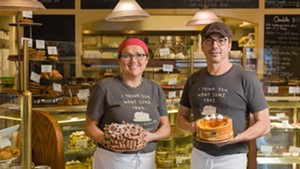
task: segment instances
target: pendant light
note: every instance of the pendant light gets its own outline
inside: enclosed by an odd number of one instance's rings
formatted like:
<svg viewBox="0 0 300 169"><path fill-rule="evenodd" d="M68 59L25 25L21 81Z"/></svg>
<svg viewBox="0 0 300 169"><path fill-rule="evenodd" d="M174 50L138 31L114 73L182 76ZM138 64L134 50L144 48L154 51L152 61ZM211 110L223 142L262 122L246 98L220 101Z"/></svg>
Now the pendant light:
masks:
<svg viewBox="0 0 300 169"><path fill-rule="evenodd" d="M43 4L36 0L0 0L0 10L18 11L27 11L42 10L46 9Z"/></svg>
<svg viewBox="0 0 300 169"><path fill-rule="evenodd" d="M116 6L113 10L113 11L104 19L108 21L119 22L132 21L145 19L146 18L150 16L148 12L144 11L138 4L135 0L120 0Z"/></svg>
<svg viewBox="0 0 300 169"><path fill-rule="evenodd" d="M222 22L216 15L215 13L208 9L208 6L206 0L204 0L204 8L199 10L193 17L191 20L186 23L186 26L201 26L209 24L213 22Z"/></svg>

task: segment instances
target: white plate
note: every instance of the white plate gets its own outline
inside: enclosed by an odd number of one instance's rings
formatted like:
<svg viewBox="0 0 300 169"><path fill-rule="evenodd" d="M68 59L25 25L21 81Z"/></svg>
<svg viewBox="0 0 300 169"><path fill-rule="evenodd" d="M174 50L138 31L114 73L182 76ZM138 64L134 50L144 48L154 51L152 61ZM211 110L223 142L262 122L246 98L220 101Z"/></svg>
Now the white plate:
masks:
<svg viewBox="0 0 300 169"><path fill-rule="evenodd" d="M233 134L234 135L229 138L224 140L218 141L213 141L205 140L201 139L196 136L196 133L193 133L193 137L196 141L204 143L216 144L220 143L224 143L229 141L233 139L237 134L238 133L234 131Z"/></svg>
<svg viewBox="0 0 300 169"><path fill-rule="evenodd" d="M10 159L4 160L0 160L0 163L9 163L17 158L18 157L15 157Z"/></svg>
<svg viewBox="0 0 300 169"><path fill-rule="evenodd" d="M105 146L107 145L101 144L101 145L106 148L113 151L118 152L131 152L140 150L146 147L147 144L145 143L146 144L142 147L137 149L125 150L119 150L113 149L109 147Z"/></svg>

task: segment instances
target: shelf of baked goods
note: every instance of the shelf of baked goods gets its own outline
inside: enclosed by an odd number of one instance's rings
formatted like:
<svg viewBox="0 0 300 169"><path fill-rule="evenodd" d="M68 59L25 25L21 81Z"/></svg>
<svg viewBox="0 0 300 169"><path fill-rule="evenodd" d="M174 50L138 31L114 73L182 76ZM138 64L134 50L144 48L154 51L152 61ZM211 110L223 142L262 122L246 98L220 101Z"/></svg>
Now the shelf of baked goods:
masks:
<svg viewBox="0 0 300 169"><path fill-rule="evenodd" d="M42 61L57 62L59 61L59 57L56 55L46 55L46 51L41 49L37 49L29 48L28 57L29 61ZM9 55L8 58L9 61L17 61L19 60L18 56L19 58L18 54L14 54L16 55ZM22 48L21 50L20 57L20 61L23 61L23 56L24 52Z"/></svg>

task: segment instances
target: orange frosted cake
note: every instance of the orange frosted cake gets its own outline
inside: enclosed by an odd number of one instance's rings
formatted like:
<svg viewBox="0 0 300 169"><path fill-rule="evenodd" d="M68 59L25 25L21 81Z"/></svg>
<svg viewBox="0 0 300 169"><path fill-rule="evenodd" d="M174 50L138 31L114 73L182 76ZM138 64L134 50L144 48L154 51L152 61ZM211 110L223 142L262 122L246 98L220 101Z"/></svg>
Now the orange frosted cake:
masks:
<svg viewBox="0 0 300 169"><path fill-rule="evenodd" d="M196 134L197 138L202 140L215 142L220 141L222 141L230 139L233 137L233 130L232 123L232 119L228 117L224 117L221 115L216 116L213 114L214 115L204 117L197 121L196 126Z"/></svg>

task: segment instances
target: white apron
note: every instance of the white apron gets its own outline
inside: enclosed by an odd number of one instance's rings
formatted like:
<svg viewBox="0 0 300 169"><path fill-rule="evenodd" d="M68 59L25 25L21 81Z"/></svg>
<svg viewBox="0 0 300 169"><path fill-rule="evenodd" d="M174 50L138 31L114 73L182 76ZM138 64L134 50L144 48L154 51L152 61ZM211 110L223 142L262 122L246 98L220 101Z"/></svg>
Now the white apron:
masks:
<svg viewBox="0 0 300 169"><path fill-rule="evenodd" d="M215 156L208 155L208 154L195 148L193 148L192 153L192 160L191 169L246 169L247 167L247 154L245 153L238 154L234 154L218 156L215 157Z"/></svg>
<svg viewBox="0 0 300 169"><path fill-rule="evenodd" d="M155 151L153 152L142 154L139 153L135 154L124 154L112 152L98 147L94 154L93 165L93 169L155 169Z"/></svg>

